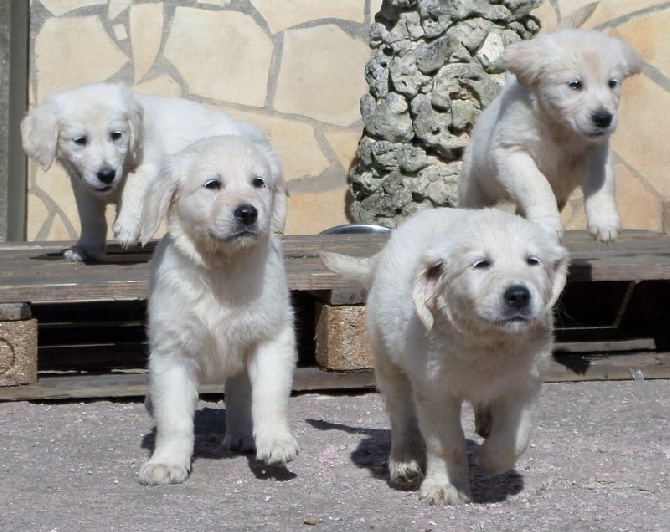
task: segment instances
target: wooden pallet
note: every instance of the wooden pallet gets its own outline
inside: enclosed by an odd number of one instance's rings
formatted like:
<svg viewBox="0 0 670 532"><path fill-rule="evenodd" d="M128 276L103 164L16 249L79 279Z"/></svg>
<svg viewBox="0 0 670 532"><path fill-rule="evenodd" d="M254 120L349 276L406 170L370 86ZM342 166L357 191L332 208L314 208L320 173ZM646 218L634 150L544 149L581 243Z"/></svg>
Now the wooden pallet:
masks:
<svg viewBox="0 0 670 532"><path fill-rule="evenodd" d="M112 245L104 261L96 263L73 263L62 259L62 252L71 242L0 244L0 327L0 358L0 393L0 400L143 395L146 384L143 315L149 279L149 263L153 247L123 251ZM582 232L569 232L565 239L572 258L568 285L559 306L557 357L547 380L573 380L633 377L640 368L646 378L669 378L667 322L670 316L670 237L663 235L629 231L612 245L598 244ZM382 235L323 235L315 236L287 236L284 240L284 255L290 287L295 298L302 349L295 390L362 388L374 386L370 361L357 352L358 360L334 364L337 349L350 349L352 339L359 339L364 329L357 324L354 335L338 346L337 321L323 323L324 308L333 313L359 312L364 296L327 270L319 263L318 252L327 251L363 256L379 251L387 239ZM313 336L324 329L333 342L318 338L314 347ZM317 358L325 369L350 370L344 373L322 371L315 366ZM16 378L20 364L27 368L28 377ZM119 318L118 305L131 314ZM21 335L16 334L17 323L22 324ZM207 388L208 394L221 387Z"/></svg>

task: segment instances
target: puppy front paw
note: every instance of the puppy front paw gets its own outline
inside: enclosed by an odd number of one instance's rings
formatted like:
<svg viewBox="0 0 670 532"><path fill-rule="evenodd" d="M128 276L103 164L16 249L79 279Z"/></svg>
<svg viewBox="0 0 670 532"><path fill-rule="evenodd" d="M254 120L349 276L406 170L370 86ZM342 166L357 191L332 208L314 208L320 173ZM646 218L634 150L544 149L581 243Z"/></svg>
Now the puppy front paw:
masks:
<svg viewBox="0 0 670 532"><path fill-rule="evenodd" d="M144 485L162 485L182 483L189 477L189 467L182 463L172 464L157 463L150 460L142 466L139 472L139 482Z"/></svg>
<svg viewBox="0 0 670 532"><path fill-rule="evenodd" d="M117 218L113 225L113 232L115 237L123 248L126 248L137 243L139 239L140 231L140 225L138 221L121 218Z"/></svg>
<svg viewBox="0 0 670 532"><path fill-rule="evenodd" d="M97 246L82 244L79 243L64 251L63 256L66 260L77 262L88 260L101 260L104 256L105 250L105 246Z"/></svg>
<svg viewBox="0 0 670 532"><path fill-rule="evenodd" d="M512 450L508 450L498 449L486 442L479 448L478 462L480 469L489 474L498 475L514 469L517 457Z"/></svg>
<svg viewBox="0 0 670 532"><path fill-rule="evenodd" d="M595 222L593 223L589 222L587 228L589 233L596 239L603 242L610 242L617 239L621 225L620 220L617 216L607 220Z"/></svg>
<svg viewBox="0 0 670 532"><path fill-rule="evenodd" d="M256 448L255 442L251 434L239 434L229 430L226 430L223 442L223 447L230 451L244 453L254 452Z"/></svg>
<svg viewBox="0 0 670 532"><path fill-rule="evenodd" d="M418 484L423 477L423 471L418 461L414 460L407 461L389 460L389 469L391 482L395 485L401 488L409 488Z"/></svg>
<svg viewBox="0 0 670 532"><path fill-rule="evenodd" d="M434 505L455 505L467 503L471 501L471 496L469 492L465 490L461 490L449 483L427 478L422 484L420 490L420 498L429 504Z"/></svg>
<svg viewBox="0 0 670 532"><path fill-rule="evenodd" d="M256 439L257 459L265 461L269 465L284 465L296 458L298 454L299 450L298 444L295 438L289 431L283 434L270 437L259 437Z"/></svg>
<svg viewBox="0 0 670 532"><path fill-rule="evenodd" d="M561 221L559 217L551 216L544 216L542 217L529 217L528 219L542 228L548 233L560 241L562 237L564 228Z"/></svg>

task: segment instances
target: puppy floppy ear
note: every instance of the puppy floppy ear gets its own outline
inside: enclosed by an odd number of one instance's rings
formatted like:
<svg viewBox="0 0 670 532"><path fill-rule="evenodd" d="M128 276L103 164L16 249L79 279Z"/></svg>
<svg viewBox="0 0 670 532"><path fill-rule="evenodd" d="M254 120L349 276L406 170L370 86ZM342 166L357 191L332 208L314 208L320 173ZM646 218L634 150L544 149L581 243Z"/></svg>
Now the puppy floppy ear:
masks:
<svg viewBox="0 0 670 532"><path fill-rule="evenodd" d="M283 172L278 159L266 136L254 125L240 122L245 128L245 133L248 137L264 155L270 168L273 182L273 191L274 195L273 199L272 212L271 228L274 233L283 234L284 232L288 210L288 191L283 179Z"/></svg>
<svg viewBox="0 0 670 532"><path fill-rule="evenodd" d="M509 71L514 74L521 85L528 88L533 86L539 82L542 75L546 69L548 38L542 35L530 40L524 40L515 42L509 45L504 51L502 55L502 64Z"/></svg>
<svg viewBox="0 0 670 532"><path fill-rule="evenodd" d="M126 109L126 118L129 128L129 163L134 167L139 166L143 160L144 120L144 110L142 105L132 92L128 88L124 88L124 98Z"/></svg>
<svg viewBox="0 0 670 532"><path fill-rule="evenodd" d="M441 281L446 269L446 264L443 258L429 253L420 260L415 273L412 288L412 299L418 316L425 328L429 331L432 329L434 322L433 312L436 306L440 288Z"/></svg>
<svg viewBox="0 0 670 532"><path fill-rule="evenodd" d="M182 172L176 156L172 156L167 158L163 164L158 176L152 180L145 193L144 204L142 211L140 230L140 241L143 246L151 239L156 232L162 220L166 218L172 205L177 197L179 186L181 182Z"/></svg>
<svg viewBox="0 0 670 532"><path fill-rule="evenodd" d="M640 74L643 64L643 60L633 48L625 42L621 40L617 40L623 59L623 67L624 77L628 77L634 75Z"/></svg>
<svg viewBox="0 0 670 532"><path fill-rule="evenodd" d="M284 234L284 230L286 222L288 210L288 191L283 183L276 187L273 200L271 229L275 233L280 234Z"/></svg>
<svg viewBox="0 0 670 532"><path fill-rule="evenodd" d="M43 102L32 110L22 121L20 125L23 148L27 155L37 161L43 171L47 171L52 165L56 155L58 135L59 108L56 99L48 95Z"/></svg>

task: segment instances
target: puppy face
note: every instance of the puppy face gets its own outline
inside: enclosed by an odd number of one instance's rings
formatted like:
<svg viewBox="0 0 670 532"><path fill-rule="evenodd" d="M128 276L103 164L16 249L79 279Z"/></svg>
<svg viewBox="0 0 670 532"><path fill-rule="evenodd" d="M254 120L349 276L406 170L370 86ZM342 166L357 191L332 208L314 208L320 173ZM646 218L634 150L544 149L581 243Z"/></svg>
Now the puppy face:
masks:
<svg viewBox="0 0 670 532"><path fill-rule="evenodd" d="M549 323L551 308L565 285L567 266L567 252L550 236L530 222L505 213L485 213L477 220L467 222L449 234L422 258L415 278L414 299L418 314L429 330L436 316L441 316L459 329L475 334L497 333L516 334L521 333L539 324L545 326Z"/></svg>
<svg viewBox="0 0 670 532"><path fill-rule="evenodd" d="M625 43L595 31L573 30L562 30L552 34L542 35L532 40L518 42L508 47L503 56L503 63L517 78L520 83L531 90L540 108L557 123L590 142L599 142L609 137L616 130L618 119L617 112L623 79L640 71L642 63L636 52Z"/></svg>
<svg viewBox="0 0 670 532"><path fill-rule="evenodd" d="M138 152L141 136L143 112L141 107L126 87L112 84L90 84L68 91L48 96L41 105L32 110L22 123L23 146L27 154L37 160L44 170L48 169L56 157L72 177L81 181L91 193L103 197L113 192L124 180L126 172L134 167L141 156Z"/></svg>
<svg viewBox="0 0 670 532"><path fill-rule="evenodd" d="M241 137L223 136L199 141L166 161L162 174L148 191L142 226L142 241L148 240L156 229L161 218L168 215L172 235L184 245L191 244L202 254L212 255L233 253L253 245L272 231L282 230L286 206L279 167L268 147L259 145Z"/></svg>

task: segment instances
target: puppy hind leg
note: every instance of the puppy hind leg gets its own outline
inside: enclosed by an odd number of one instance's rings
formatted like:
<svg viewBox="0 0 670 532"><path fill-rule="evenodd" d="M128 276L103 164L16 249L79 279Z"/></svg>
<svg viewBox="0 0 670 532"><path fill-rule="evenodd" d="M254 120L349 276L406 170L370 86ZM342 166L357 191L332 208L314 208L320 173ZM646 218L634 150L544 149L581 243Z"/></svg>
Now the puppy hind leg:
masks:
<svg viewBox="0 0 670 532"><path fill-rule="evenodd" d="M478 459L480 468L491 474L501 474L514 468L517 460L527 448L533 430L536 392L530 398L524 393L512 393L491 403L490 407L491 419L490 433L488 438L479 449L479 455Z"/></svg>
<svg viewBox="0 0 670 532"><path fill-rule="evenodd" d="M425 466L425 445L418 424L415 410L411 383L404 373L397 367L383 367L377 366L376 373L378 387L385 397L386 409L389 415L391 424L391 450L388 463L391 482L399 487L404 488L412 487L422 479Z"/></svg>
<svg viewBox="0 0 670 532"><path fill-rule="evenodd" d="M244 369L239 374L226 378L225 385L226 426L223 444L226 449L239 452L252 452L256 450L253 435L251 404L252 402L251 384L248 372Z"/></svg>
<svg viewBox="0 0 670 532"><path fill-rule="evenodd" d="M256 456L270 465L285 464L294 459L298 454L298 444L289 427L288 418L288 408L293 379L293 372L296 358L294 333L291 325L287 325L284 329L273 341L259 343L251 353L248 368L251 385L251 401L253 433L257 451Z"/></svg>
<svg viewBox="0 0 670 532"><path fill-rule="evenodd" d="M157 430L155 447L152 457L141 468L139 474L140 484L151 485L182 483L187 478L191 467L190 463L194 445L194 431L193 420L198 397L196 373L184 363L179 362L151 373L151 400Z"/></svg>

